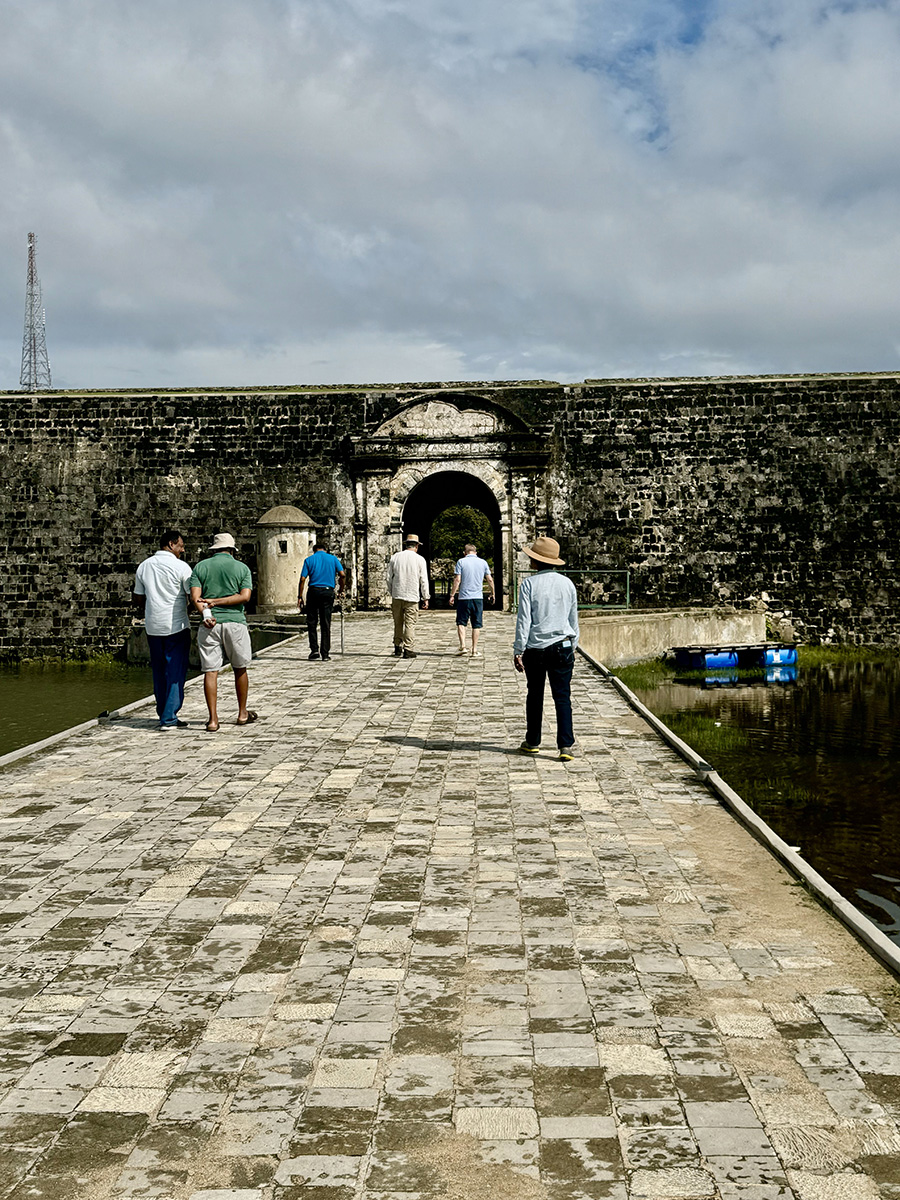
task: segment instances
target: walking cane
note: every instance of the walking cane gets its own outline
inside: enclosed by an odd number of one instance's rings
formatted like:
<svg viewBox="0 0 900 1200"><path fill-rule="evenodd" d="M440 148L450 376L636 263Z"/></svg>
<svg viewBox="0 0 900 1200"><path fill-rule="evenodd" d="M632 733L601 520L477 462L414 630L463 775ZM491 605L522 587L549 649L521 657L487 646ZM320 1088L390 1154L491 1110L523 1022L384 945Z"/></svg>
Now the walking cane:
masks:
<svg viewBox="0 0 900 1200"><path fill-rule="evenodd" d="M341 652L342 656L344 653L344 612L343 603L341 602L338 606L340 614L340 630Z"/></svg>

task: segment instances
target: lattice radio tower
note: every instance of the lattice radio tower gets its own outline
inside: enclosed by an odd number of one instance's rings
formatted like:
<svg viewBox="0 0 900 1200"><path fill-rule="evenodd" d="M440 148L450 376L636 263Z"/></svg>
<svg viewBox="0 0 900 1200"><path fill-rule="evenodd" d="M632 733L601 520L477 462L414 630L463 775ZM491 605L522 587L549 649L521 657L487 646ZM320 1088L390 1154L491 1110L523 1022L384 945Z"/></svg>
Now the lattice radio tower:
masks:
<svg viewBox="0 0 900 1200"><path fill-rule="evenodd" d="M42 304L41 286L36 269L36 238L34 233L28 233L28 266L24 331L20 380L20 385L30 392L51 388L51 375L46 345L45 324L45 311Z"/></svg>

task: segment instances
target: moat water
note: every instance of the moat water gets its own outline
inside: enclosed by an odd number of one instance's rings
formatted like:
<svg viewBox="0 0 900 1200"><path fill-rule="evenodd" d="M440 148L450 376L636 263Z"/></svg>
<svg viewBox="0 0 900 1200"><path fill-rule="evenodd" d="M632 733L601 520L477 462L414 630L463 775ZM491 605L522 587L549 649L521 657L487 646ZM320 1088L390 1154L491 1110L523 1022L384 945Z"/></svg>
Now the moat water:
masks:
<svg viewBox="0 0 900 1200"><path fill-rule="evenodd" d="M802 655L794 684L747 679L680 682L676 676L651 680L627 669L617 672L647 706L709 762L765 821L822 875L899 945L900 941L900 656L819 661L804 666Z"/></svg>
<svg viewBox="0 0 900 1200"><path fill-rule="evenodd" d="M137 700L152 695L152 674L149 666L127 664L122 662L102 660L85 662L49 663L28 663L0 668L0 710L5 715L0 727L0 756ZM285 636L251 628L251 637L254 651L281 640ZM194 678L198 672L192 668L187 677Z"/></svg>

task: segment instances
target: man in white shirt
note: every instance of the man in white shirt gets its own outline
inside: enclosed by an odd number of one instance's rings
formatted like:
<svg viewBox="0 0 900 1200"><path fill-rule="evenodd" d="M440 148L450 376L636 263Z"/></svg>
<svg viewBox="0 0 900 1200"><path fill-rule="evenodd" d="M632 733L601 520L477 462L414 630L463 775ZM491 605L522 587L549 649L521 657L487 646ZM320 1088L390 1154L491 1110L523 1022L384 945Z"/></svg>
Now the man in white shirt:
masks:
<svg viewBox="0 0 900 1200"><path fill-rule="evenodd" d="M414 626L417 619L420 600L423 609L427 609L430 592L425 561L418 554L420 542L415 534L407 534L404 540L404 548L391 557L387 574L388 591L391 597L394 626L394 653L395 657L415 658L414 643Z"/></svg>
<svg viewBox="0 0 900 1200"><path fill-rule="evenodd" d="M181 559L185 550L183 537L179 531L169 529L160 536L160 549L137 567L133 598L143 611L153 676L153 685L160 730L169 730L187 726L176 717L183 703L191 640L187 606L192 568Z"/></svg>
<svg viewBox="0 0 900 1200"><path fill-rule="evenodd" d="M489 564L477 555L477 547L473 544L466 544L464 557L457 561L449 602L452 607L458 598L456 621L459 643L458 656L466 656L465 641L465 626L471 619L472 631L472 657L482 657L477 649L479 636L483 623L483 585L486 579L490 588L489 601L494 602L494 586Z"/></svg>
<svg viewBox="0 0 900 1200"><path fill-rule="evenodd" d="M520 581L517 617L513 651L515 669L526 674L527 682L526 713L526 736L520 747L523 754L537 754L541 743L543 706L545 682L549 682L556 712L558 759L566 762L572 760L575 754L570 687L579 632L576 590L571 580L552 569L563 564L558 541L542 536L523 550L536 568L536 574Z"/></svg>

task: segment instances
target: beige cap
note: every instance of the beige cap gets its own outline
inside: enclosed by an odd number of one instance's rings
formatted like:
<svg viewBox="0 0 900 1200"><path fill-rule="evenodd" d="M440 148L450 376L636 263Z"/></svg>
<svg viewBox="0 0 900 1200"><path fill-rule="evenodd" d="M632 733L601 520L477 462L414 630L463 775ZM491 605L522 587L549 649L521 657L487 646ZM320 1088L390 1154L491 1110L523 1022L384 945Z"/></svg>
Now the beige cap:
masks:
<svg viewBox="0 0 900 1200"><path fill-rule="evenodd" d="M215 535L211 544L208 549L212 551L217 551L229 549L236 549L236 544L233 536L227 533L220 533Z"/></svg>
<svg viewBox="0 0 900 1200"><path fill-rule="evenodd" d="M419 539L417 535L410 533L404 535L403 540L404 544L412 543L419 544Z"/></svg>

